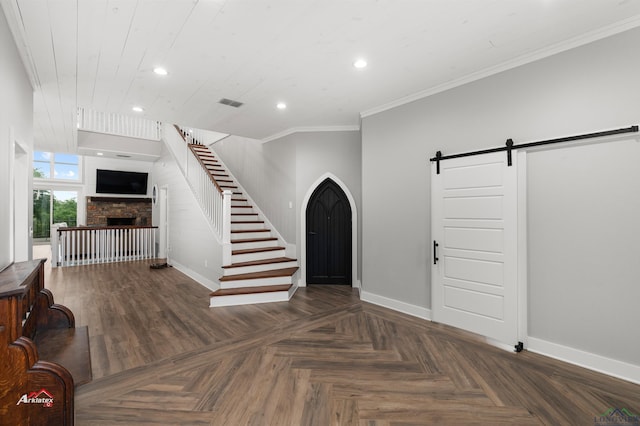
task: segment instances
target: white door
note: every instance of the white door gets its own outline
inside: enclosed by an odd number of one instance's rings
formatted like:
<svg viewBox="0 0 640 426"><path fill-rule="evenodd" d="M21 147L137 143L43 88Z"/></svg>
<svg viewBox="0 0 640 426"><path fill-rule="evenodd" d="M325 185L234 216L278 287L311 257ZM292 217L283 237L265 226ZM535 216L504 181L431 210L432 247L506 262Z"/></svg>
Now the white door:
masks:
<svg viewBox="0 0 640 426"><path fill-rule="evenodd" d="M515 345L518 339L517 248L517 188L516 155L513 156L513 165L508 168L506 151L440 161L440 174L436 174L436 165L432 162L432 235L433 239L432 268L432 300L433 320L485 336L504 344Z"/></svg>

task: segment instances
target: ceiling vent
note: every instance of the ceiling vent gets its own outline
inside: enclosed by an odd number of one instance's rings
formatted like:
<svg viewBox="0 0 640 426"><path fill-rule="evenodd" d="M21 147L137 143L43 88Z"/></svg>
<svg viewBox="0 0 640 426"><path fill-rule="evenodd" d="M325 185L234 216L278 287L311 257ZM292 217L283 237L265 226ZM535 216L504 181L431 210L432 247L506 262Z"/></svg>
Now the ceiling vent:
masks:
<svg viewBox="0 0 640 426"><path fill-rule="evenodd" d="M221 104L226 105L236 108L237 108L243 105L243 103L225 98L223 98L219 100L220 105Z"/></svg>
<svg viewBox="0 0 640 426"><path fill-rule="evenodd" d="M129 155L120 154L116 154L117 157L124 158L131 158L131 156Z"/></svg>

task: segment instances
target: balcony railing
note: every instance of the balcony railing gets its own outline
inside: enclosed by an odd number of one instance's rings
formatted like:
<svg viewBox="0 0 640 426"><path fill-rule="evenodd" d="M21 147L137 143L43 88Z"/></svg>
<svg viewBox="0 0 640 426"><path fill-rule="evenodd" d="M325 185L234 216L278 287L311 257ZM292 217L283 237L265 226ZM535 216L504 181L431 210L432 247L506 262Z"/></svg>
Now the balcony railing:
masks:
<svg viewBox="0 0 640 426"><path fill-rule="evenodd" d="M123 226L101 227L59 227L53 226L51 235L52 261L52 266L69 266L151 259L156 257L156 226Z"/></svg>
<svg viewBox="0 0 640 426"><path fill-rule="evenodd" d="M162 134L162 122L151 120L140 117L135 117L112 113L108 113L96 111L84 108L78 108L77 113L77 125L79 130L89 131L129 137L160 141Z"/></svg>

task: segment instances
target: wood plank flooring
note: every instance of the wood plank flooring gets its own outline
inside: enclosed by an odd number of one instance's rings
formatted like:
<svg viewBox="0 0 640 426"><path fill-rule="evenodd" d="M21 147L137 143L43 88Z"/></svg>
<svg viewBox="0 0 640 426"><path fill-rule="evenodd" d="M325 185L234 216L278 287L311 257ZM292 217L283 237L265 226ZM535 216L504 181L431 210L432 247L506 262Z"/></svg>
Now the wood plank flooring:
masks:
<svg viewBox="0 0 640 426"><path fill-rule="evenodd" d="M94 380L76 390L76 413L78 425L345 425L372 426L450 424L594 425L594 419L610 408L626 408L633 413L640 413L640 386L530 353L510 353L487 345L473 335L446 326L425 321L360 301L356 291L344 286L312 286L300 289L290 302L237 307L207 308L209 291L172 268L151 271L149 261L53 269L47 273L47 282L58 303L66 304L76 315L76 324L89 326Z"/></svg>

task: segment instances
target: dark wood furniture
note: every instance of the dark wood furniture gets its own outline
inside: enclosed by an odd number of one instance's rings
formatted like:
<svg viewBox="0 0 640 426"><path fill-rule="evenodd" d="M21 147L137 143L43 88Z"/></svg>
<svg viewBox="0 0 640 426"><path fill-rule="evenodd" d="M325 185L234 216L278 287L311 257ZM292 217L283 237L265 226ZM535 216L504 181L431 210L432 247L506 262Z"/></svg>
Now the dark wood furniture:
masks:
<svg viewBox="0 0 640 426"><path fill-rule="evenodd" d="M52 292L44 288L44 259L15 263L0 272L0 424L23 425L72 425L74 421L74 386L89 382L91 378L91 370L87 327L76 327L73 313L66 307L54 303Z"/></svg>

